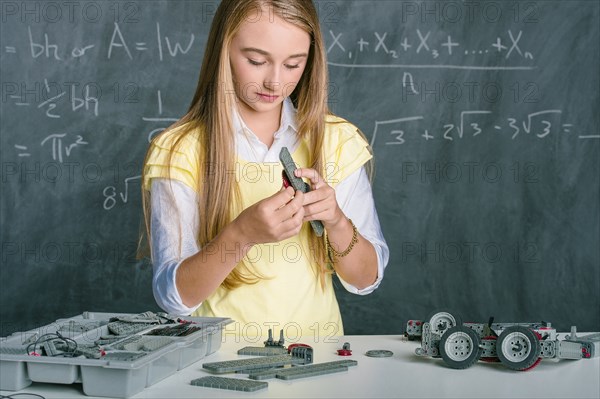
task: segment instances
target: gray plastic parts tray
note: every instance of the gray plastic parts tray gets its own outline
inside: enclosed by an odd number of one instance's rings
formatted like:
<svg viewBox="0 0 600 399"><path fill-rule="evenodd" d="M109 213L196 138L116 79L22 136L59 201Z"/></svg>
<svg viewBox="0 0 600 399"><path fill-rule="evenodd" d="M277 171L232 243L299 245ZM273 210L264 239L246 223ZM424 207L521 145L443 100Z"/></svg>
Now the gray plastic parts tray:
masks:
<svg viewBox="0 0 600 399"><path fill-rule="evenodd" d="M228 318L208 318L184 317L194 328L184 336L158 335L156 330L173 326L181 328L182 324L166 324L152 325L141 323L133 325L134 329L118 330L116 340L114 330L109 330L108 321L114 318L136 317L134 314L85 312L81 315L58 320L51 324L28 331L15 333L7 337L0 338L0 390L16 391L24 388L35 382L67 384L82 383L84 394L91 396L114 397L129 397L216 351L220 348L223 327L233 321ZM86 357L81 352L69 353L72 357L48 356L56 350L50 341L43 349L44 356L28 355L28 350L41 352L42 343L32 349L31 343L45 334L54 334L58 332L67 339L69 345L82 351L89 350ZM101 351L92 346L112 334L113 340L106 339ZM178 316L166 315L174 319Z"/></svg>

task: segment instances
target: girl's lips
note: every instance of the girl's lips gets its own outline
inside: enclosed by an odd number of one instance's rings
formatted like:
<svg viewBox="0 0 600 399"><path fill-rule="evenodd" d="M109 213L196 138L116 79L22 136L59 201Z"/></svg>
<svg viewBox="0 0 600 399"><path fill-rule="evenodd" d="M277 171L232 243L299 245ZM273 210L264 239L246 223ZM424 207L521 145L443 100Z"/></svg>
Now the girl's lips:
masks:
<svg viewBox="0 0 600 399"><path fill-rule="evenodd" d="M259 93L257 93L259 98L264 101L271 102L275 101L278 97L277 95L270 95Z"/></svg>

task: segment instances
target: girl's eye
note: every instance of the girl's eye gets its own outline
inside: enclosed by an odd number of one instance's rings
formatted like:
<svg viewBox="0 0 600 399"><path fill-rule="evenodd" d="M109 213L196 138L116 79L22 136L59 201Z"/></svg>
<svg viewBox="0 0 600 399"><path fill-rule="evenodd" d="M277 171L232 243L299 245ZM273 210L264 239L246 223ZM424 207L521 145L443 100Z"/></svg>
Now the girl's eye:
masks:
<svg viewBox="0 0 600 399"><path fill-rule="evenodd" d="M286 68L289 69L295 69L299 68L299 65L286 65Z"/></svg>
<svg viewBox="0 0 600 399"><path fill-rule="evenodd" d="M252 65L256 66L260 66L265 64L265 62L260 62L250 59L248 59L248 62Z"/></svg>

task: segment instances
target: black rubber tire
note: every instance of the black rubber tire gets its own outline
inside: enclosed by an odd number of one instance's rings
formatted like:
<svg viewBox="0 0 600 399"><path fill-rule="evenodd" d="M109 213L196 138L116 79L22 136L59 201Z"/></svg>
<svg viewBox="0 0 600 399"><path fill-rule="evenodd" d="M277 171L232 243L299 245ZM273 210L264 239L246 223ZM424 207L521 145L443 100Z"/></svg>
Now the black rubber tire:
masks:
<svg viewBox="0 0 600 399"><path fill-rule="evenodd" d="M470 367L480 358L482 351L480 347L480 338L478 334L470 328L462 325L450 327L443 335L440 341L439 346L440 354L446 365L454 369L465 369Z"/></svg>
<svg viewBox="0 0 600 399"><path fill-rule="evenodd" d="M505 329L498 338L496 347L498 357L503 365L513 370L520 371L528 370L538 362L540 357L541 347L539 340L535 332L528 328L521 326L512 326Z"/></svg>

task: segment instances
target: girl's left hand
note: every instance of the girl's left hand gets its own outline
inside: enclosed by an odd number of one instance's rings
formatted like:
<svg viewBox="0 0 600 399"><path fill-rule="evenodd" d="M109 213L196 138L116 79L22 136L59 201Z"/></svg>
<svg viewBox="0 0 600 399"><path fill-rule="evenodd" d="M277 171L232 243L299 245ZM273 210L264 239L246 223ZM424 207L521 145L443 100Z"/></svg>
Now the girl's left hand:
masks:
<svg viewBox="0 0 600 399"><path fill-rule="evenodd" d="M295 176L302 178L306 178L310 180L311 191L304 194L304 221L319 220L324 224L325 228L330 228L335 225L345 217L337 202L334 189L328 185L316 170L309 168L300 168L295 170Z"/></svg>

